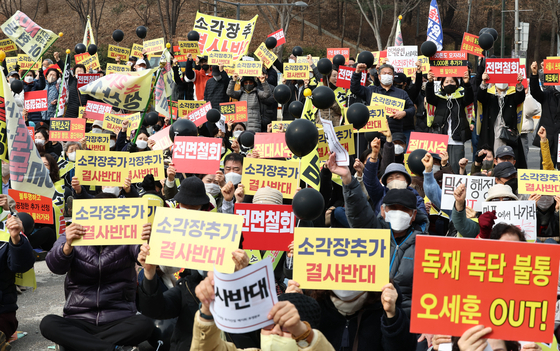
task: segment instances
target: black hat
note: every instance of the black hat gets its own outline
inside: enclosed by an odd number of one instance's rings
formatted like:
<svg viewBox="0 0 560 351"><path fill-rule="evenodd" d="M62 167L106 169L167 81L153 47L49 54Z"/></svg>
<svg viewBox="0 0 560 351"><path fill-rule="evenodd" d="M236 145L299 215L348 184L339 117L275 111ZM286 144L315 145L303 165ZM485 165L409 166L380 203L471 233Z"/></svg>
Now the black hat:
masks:
<svg viewBox="0 0 560 351"><path fill-rule="evenodd" d="M441 156L439 154L435 153L431 153L431 154L433 158L433 159L437 159L437 160L441 161Z"/></svg>
<svg viewBox="0 0 560 351"><path fill-rule="evenodd" d="M508 162L501 162L494 167L493 174L494 177L504 178L508 178L512 175L517 173L517 170L512 163Z"/></svg>
<svg viewBox="0 0 560 351"><path fill-rule="evenodd" d="M252 82L255 84L256 84L256 80L255 77L247 76L243 76L240 82L240 83L243 87L244 82L248 80L254 81Z"/></svg>
<svg viewBox="0 0 560 351"><path fill-rule="evenodd" d="M394 78L393 83L398 84L405 83L407 82L407 78L405 74L403 73L396 73L394 76Z"/></svg>
<svg viewBox="0 0 560 351"><path fill-rule="evenodd" d="M42 122L35 122L35 131L38 131L40 129L44 129L48 131L49 129L49 124L45 123L47 122L40 121Z"/></svg>
<svg viewBox="0 0 560 351"><path fill-rule="evenodd" d="M383 204L390 206L393 205L400 205L405 207L409 209L415 210L417 209L416 200L417 200L415 194L411 191L407 189L390 189L386 194L383 200Z"/></svg>
<svg viewBox="0 0 560 351"><path fill-rule="evenodd" d="M405 134L401 132L396 132L392 134L392 138L393 142L396 141L400 141L405 144L407 144L407 140Z"/></svg>
<svg viewBox="0 0 560 351"><path fill-rule="evenodd" d="M179 192L175 195L174 200L180 204L194 206L205 205L209 203L209 199L206 193L205 186L200 178L192 176L187 178L182 181Z"/></svg>
<svg viewBox="0 0 560 351"><path fill-rule="evenodd" d="M316 329L319 327L321 315L321 310L320 306L316 300L306 295L301 294L297 293L285 293L277 297L279 301L288 301L292 303L296 308L300 316L300 320L308 322L312 328Z"/></svg>
<svg viewBox="0 0 560 351"><path fill-rule="evenodd" d="M497 150L496 154L496 158L502 158L505 156L510 156L515 158L515 154L513 148L510 146L504 145L506 146L500 146Z"/></svg>

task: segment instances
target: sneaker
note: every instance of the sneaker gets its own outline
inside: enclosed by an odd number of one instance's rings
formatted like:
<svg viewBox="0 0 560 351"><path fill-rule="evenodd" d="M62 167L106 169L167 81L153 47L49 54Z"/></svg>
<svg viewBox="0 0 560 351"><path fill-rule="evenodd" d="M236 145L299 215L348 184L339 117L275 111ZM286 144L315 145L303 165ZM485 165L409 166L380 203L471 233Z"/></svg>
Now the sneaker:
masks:
<svg viewBox="0 0 560 351"><path fill-rule="evenodd" d="M11 345L7 343L5 334L4 333L0 331L0 351L10 351L11 349Z"/></svg>

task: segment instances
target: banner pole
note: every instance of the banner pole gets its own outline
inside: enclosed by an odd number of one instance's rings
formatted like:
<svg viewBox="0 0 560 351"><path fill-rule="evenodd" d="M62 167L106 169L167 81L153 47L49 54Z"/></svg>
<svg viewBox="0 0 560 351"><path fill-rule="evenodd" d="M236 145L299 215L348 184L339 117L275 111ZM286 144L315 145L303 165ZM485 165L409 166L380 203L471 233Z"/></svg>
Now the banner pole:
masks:
<svg viewBox="0 0 560 351"><path fill-rule="evenodd" d="M64 85L64 78L66 73L68 58L69 58L69 54L66 54L66 56L62 78L61 83L59 89L59 96L57 100L56 110L55 113L54 118L57 118L60 104L60 100L62 93Z"/></svg>
<svg viewBox="0 0 560 351"><path fill-rule="evenodd" d="M139 128L142 126L147 110L151 102L154 91L161 73L162 69L161 66L156 76L155 82L151 90L148 101L144 109L141 119L139 123ZM133 140L132 143L135 144L137 139L138 135L136 132Z"/></svg>

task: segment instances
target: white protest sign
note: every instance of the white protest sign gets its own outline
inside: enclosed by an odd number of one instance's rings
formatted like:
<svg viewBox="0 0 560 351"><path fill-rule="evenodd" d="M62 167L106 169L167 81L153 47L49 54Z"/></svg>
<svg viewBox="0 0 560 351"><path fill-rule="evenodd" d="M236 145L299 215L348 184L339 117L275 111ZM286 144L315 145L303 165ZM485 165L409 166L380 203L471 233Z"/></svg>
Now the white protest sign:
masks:
<svg viewBox="0 0 560 351"><path fill-rule="evenodd" d="M497 219L494 220L494 224L501 223L513 224L523 231L524 231L526 240L533 243L536 239L537 220L536 215L536 205L534 201L501 201L499 202L484 202L482 205L482 213L495 210Z"/></svg>
<svg viewBox="0 0 560 351"><path fill-rule="evenodd" d="M418 59L418 46L393 46L387 48L387 58L391 64L397 69L397 72L403 72L402 68L416 67L416 63Z"/></svg>
<svg viewBox="0 0 560 351"><path fill-rule="evenodd" d="M339 140L336 135L332 121L327 120L320 118L321 122L323 126L325 139L326 139L330 150L336 154L336 159L337 165L342 166L349 166L349 154L347 150L342 146ZM319 113L320 116L320 110Z"/></svg>
<svg viewBox="0 0 560 351"><path fill-rule="evenodd" d="M214 270L214 279L215 299L210 306L210 310L218 327L225 332L240 334L258 330L274 323L266 317L274 305L278 302L271 259L267 258L232 274L224 274Z"/></svg>
<svg viewBox="0 0 560 351"><path fill-rule="evenodd" d="M467 176L444 174L442 182L442 193L441 210L452 210L454 205L455 199L453 195L455 189L461 184L465 184L466 190L466 205L479 213L482 209L482 205L487 197L488 195L488 191L495 183L495 177L471 176Z"/></svg>

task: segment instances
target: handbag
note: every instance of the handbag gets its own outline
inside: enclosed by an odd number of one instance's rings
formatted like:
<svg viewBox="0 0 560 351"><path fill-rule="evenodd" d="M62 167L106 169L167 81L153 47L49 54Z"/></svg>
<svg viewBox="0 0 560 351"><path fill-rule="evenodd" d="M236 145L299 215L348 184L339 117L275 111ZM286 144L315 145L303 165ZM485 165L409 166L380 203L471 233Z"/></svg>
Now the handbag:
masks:
<svg viewBox="0 0 560 351"><path fill-rule="evenodd" d="M503 127L500 129L500 133L499 137L505 144L509 146L516 147L518 144L518 134L517 130L513 130L507 127Z"/></svg>

